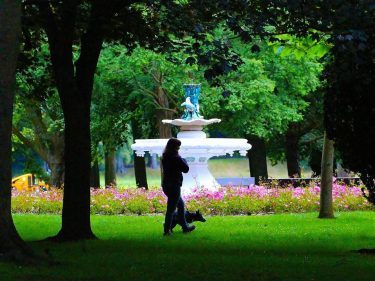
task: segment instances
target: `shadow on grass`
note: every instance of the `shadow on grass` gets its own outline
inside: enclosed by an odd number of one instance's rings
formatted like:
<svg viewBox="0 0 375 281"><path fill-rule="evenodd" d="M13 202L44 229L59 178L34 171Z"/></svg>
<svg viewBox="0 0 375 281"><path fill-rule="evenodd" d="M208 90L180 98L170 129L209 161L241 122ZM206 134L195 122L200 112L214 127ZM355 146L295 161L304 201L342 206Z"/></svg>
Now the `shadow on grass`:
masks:
<svg viewBox="0 0 375 281"><path fill-rule="evenodd" d="M274 245L262 246L254 244L221 243L217 241L213 242L188 234L175 233L173 237L154 237L148 240L138 239L98 240L58 244L47 242L30 242L31 246L38 251L48 252L50 257L62 264L49 267L30 268L20 275L28 280L48 280L52 276L60 276L56 280L177 280L307 280L312 278L322 280L357 280L358 276L355 272L362 271L361 280L373 280L370 273L375 263L375 259L367 258L348 251L336 251L332 248L326 247L305 248L300 245L287 249L282 244L278 247ZM310 243L310 247L315 247Z"/></svg>

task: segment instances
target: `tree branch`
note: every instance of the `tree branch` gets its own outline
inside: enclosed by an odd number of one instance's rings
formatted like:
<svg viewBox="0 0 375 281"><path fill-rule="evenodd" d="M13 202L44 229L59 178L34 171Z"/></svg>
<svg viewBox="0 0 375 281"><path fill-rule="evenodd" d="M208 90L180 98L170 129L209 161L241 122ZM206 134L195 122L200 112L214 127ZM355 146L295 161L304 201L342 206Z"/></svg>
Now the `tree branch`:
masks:
<svg viewBox="0 0 375 281"><path fill-rule="evenodd" d="M13 125L12 128L12 133L19 138L19 139L22 143L30 148L36 152L44 161L48 162L48 158L45 152L39 147L38 148L38 143L29 139L24 136L20 130Z"/></svg>
<svg viewBox="0 0 375 281"><path fill-rule="evenodd" d="M115 12L118 12L129 4L128 1L112 1L108 2L99 0L92 1L92 5L88 28L81 38L81 52L76 64L76 78L77 84L84 96L84 98L90 99L92 91L94 77L105 34L105 26L111 19Z"/></svg>
<svg viewBox="0 0 375 281"><path fill-rule="evenodd" d="M140 84L138 80L134 74L132 74L133 79L136 83L139 88L147 95L153 98L153 99L157 99L157 95L152 91L144 87Z"/></svg>
<svg viewBox="0 0 375 281"><path fill-rule="evenodd" d="M72 46L76 16L76 12L78 4L77 0L68 0L63 2L61 19L60 22L52 10L52 3L47 1L42 1L37 4L40 14L42 18L43 26L46 32L49 44L50 53L51 53L52 66L55 74L57 87L61 95L72 95L70 86L73 82L74 74Z"/></svg>
<svg viewBox="0 0 375 281"><path fill-rule="evenodd" d="M178 113L177 110L164 107L159 106L159 107L156 108L156 110L160 110L172 112L176 114Z"/></svg>
<svg viewBox="0 0 375 281"><path fill-rule="evenodd" d="M324 136L322 135L320 136L318 136L312 139L304 141L301 141L300 144L307 144L315 142L319 140L323 139Z"/></svg>

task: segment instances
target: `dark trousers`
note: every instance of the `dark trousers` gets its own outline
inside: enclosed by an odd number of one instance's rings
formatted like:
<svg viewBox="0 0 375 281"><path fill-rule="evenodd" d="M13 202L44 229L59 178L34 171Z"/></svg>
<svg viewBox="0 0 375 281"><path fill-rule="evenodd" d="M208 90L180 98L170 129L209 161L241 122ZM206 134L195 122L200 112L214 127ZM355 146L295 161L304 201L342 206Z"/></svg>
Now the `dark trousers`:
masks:
<svg viewBox="0 0 375 281"><path fill-rule="evenodd" d="M181 198L181 194L180 187L176 188L176 187L172 188L163 188L163 192L165 193L168 198L167 203L167 209L165 217L164 230L166 231L170 230L172 222L173 214L177 207L177 211L179 219L179 223L181 223L183 229L186 229L188 225L185 218L185 205L183 199Z"/></svg>

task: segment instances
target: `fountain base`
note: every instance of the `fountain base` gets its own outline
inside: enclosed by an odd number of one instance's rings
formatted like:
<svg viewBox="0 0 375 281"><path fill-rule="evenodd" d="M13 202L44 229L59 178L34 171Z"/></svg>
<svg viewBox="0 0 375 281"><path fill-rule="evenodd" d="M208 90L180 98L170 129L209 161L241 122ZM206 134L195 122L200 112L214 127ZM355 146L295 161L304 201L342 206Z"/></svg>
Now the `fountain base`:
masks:
<svg viewBox="0 0 375 281"><path fill-rule="evenodd" d="M232 156L235 151L239 151L240 155L245 156L251 147L251 145L247 143L247 139L223 138L207 138L206 134L200 130L183 130L181 127L181 130L176 137L181 141L181 147L179 152L181 157L185 158L188 163L190 171L186 174L183 174L184 178L182 189L182 194L186 195L192 193L193 190L203 188L210 190L217 190L220 186L215 179L209 170L208 165L208 160L213 157L226 155L228 154ZM142 139L136 140L132 147L138 156L144 156L145 152L149 152L151 154L155 153L159 156L161 156L168 140L168 139ZM207 121L208 120L199 120L187 121L183 123L202 122Z"/></svg>
<svg viewBox="0 0 375 281"><path fill-rule="evenodd" d="M183 174L183 185L181 191L183 195L187 195L193 193L194 190L203 188L210 190L216 190L221 186L216 180L211 173L208 168L208 162L198 163L192 162L188 162L189 166L189 171L187 174Z"/></svg>

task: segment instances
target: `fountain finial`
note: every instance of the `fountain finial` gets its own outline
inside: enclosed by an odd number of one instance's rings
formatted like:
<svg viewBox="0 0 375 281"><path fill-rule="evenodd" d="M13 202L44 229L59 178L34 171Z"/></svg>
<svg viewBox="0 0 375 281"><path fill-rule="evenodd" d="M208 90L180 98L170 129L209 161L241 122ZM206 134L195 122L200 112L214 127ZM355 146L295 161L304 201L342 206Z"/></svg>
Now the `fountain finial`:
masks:
<svg viewBox="0 0 375 281"><path fill-rule="evenodd" d="M199 119L204 119L202 118L204 117L199 114L199 100L201 89L201 88L200 84L196 84L190 83L192 84L184 84L183 86L185 102L181 104L181 106L185 106L185 109L183 114L180 118L187 121Z"/></svg>
<svg viewBox="0 0 375 281"><path fill-rule="evenodd" d="M202 130L204 126L215 123L219 123L221 120L216 118L207 120L199 114L199 100L201 89L201 85L192 83L190 84L184 84L183 87L185 102L180 105L185 106L185 110L183 114L180 119L166 120L161 120L165 124L171 124L177 126L181 128L178 137L182 137L185 131L196 131L195 134L201 137L206 137L205 133Z"/></svg>

